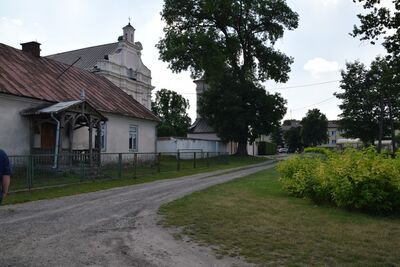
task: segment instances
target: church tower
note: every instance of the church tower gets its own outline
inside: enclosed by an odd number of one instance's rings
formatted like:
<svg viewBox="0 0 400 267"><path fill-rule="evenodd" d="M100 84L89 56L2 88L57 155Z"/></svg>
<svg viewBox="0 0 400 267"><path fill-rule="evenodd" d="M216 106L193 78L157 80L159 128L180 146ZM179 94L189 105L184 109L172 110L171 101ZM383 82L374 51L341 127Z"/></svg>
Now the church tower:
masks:
<svg viewBox="0 0 400 267"><path fill-rule="evenodd" d="M194 82L196 85L196 92L197 108L196 112L197 112L196 118L201 118L201 115L199 113L199 100L202 95L204 91L206 91L209 87L204 78L200 78L202 79L196 80Z"/></svg>
<svg viewBox="0 0 400 267"><path fill-rule="evenodd" d="M123 40L124 40L132 44L134 44L134 40L135 28L130 23L124 27L123 28Z"/></svg>

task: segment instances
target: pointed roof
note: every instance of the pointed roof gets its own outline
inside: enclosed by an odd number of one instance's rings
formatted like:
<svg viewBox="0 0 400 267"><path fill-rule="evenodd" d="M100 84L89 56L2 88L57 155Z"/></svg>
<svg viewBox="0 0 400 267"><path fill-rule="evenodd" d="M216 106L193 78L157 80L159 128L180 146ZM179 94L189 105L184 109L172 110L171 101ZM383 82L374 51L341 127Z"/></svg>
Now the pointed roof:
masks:
<svg viewBox="0 0 400 267"><path fill-rule="evenodd" d="M215 131L212 127L208 125L205 119L201 118L197 118L193 124L189 127L188 132L189 133L215 133Z"/></svg>
<svg viewBox="0 0 400 267"><path fill-rule="evenodd" d="M125 26L124 25L123 29L128 28L136 29L130 24L130 22Z"/></svg>
<svg viewBox="0 0 400 267"><path fill-rule="evenodd" d="M104 77L74 66L67 65L51 59L42 57L36 57L30 53L22 51L0 43L0 93L37 99L55 103L69 101L79 99L83 88L86 93L86 100L95 108L100 111L133 117L147 120L158 121L160 120L150 111L125 92Z"/></svg>

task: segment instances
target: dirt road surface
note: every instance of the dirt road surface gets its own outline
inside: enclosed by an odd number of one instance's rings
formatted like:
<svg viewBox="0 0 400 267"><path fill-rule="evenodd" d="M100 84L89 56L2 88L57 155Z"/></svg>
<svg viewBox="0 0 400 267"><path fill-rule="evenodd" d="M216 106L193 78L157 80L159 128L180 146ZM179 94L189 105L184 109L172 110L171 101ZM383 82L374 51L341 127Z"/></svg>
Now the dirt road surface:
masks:
<svg viewBox="0 0 400 267"><path fill-rule="evenodd" d="M200 174L179 178L73 196L0 207L0 266L172 266L176 267L207 266L250 266L239 258L229 258L217 259L210 248L197 246L194 242L177 240L172 236L171 232L160 227L157 223L160 219L157 214L158 207L163 204L207 187L251 174L272 167L274 163L262 163L246 169L237 169L232 172L220 171L204 174Z"/></svg>

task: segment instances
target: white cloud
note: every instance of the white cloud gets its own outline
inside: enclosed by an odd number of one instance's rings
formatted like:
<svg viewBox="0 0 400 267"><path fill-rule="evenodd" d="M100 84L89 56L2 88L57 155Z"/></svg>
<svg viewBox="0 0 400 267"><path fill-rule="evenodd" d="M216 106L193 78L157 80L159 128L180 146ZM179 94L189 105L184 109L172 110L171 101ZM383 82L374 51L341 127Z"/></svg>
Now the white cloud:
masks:
<svg viewBox="0 0 400 267"><path fill-rule="evenodd" d="M336 5L338 4L338 0L318 0L325 6L332 5Z"/></svg>
<svg viewBox="0 0 400 267"><path fill-rule="evenodd" d="M335 61L329 61L323 58L317 57L316 58L308 60L306 64L304 66L304 70L305 70L310 73L313 77L318 78L321 74L325 74L339 71L340 67L339 63Z"/></svg>
<svg viewBox="0 0 400 267"><path fill-rule="evenodd" d="M1 20L0 25L5 26L22 26L23 23L22 22L20 19L10 18L6 17L2 17Z"/></svg>
<svg viewBox="0 0 400 267"><path fill-rule="evenodd" d="M305 3L308 4L310 4L315 7L320 6L318 5L323 5L325 7L330 7L335 6L339 4L339 2L341 2L344 0L308 0L310 1Z"/></svg>

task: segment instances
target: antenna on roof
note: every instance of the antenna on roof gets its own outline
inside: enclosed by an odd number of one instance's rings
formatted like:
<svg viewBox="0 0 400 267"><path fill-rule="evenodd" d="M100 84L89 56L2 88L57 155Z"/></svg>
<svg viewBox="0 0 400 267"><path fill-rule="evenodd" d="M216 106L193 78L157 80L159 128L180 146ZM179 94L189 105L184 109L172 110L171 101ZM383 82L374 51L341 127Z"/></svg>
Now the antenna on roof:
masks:
<svg viewBox="0 0 400 267"><path fill-rule="evenodd" d="M82 58L80 56L78 59L73 62L69 67L68 65L68 68L63 71L57 78L58 79L67 71L76 63Z"/></svg>
<svg viewBox="0 0 400 267"><path fill-rule="evenodd" d="M84 90L83 88L80 94L80 100L84 101L85 100L86 100L85 88Z"/></svg>
<svg viewBox="0 0 400 267"><path fill-rule="evenodd" d="M130 25L131 19L130 15L128 18L129 23Z"/></svg>

